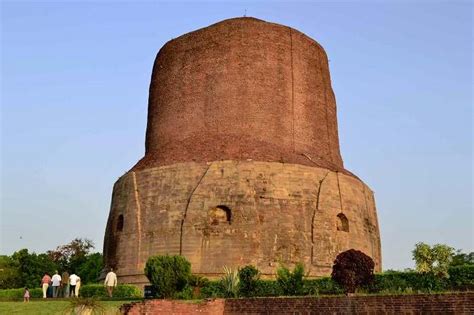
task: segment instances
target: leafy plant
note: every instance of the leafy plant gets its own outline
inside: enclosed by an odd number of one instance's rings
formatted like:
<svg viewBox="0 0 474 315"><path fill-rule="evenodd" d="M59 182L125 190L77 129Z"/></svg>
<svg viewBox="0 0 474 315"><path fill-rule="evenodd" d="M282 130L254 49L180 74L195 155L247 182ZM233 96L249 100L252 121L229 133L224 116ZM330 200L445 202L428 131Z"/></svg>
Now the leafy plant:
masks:
<svg viewBox="0 0 474 315"><path fill-rule="evenodd" d="M238 272L237 270L233 270L230 268L226 266L224 266L224 274L221 278L221 282L224 289L224 293L225 297L237 297L239 292L239 282Z"/></svg>
<svg viewBox="0 0 474 315"><path fill-rule="evenodd" d="M255 296L256 294L257 287L260 274L259 270L255 267L251 265L247 265L238 271L239 283L239 295L247 297Z"/></svg>
<svg viewBox="0 0 474 315"><path fill-rule="evenodd" d="M437 244L432 247L427 244L420 242L415 245L415 249L412 251L413 259L415 260L416 268L418 272L426 273L431 272L438 276L443 277L448 277L448 269L453 259L454 253L454 248L443 244Z"/></svg>
<svg viewBox="0 0 474 315"><path fill-rule="evenodd" d="M191 264L182 256L176 255L172 256L166 255L164 256L153 256L148 259L145 268L145 274L155 289L158 297L165 298L171 298L184 289L188 283L189 279L191 276Z"/></svg>
<svg viewBox="0 0 474 315"><path fill-rule="evenodd" d="M346 294L354 293L356 289L362 286L368 286L373 282L374 278L373 270L375 265L372 259L361 251L350 249L350 250L340 253L334 262L331 278L337 283L343 287Z"/></svg>
<svg viewBox="0 0 474 315"><path fill-rule="evenodd" d="M102 303L97 300L93 298L83 298L79 298L71 299L69 304L64 310L64 314L95 314L100 315L105 314L105 308Z"/></svg>
<svg viewBox="0 0 474 315"><path fill-rule="evenodd" d="M297 263L292 272L286 267L282 266L277 269L277 282L281 289L284 295L299 295L303 294L303 287L304 281L303 283L304 273L304 267L302 263Z"/></svg>

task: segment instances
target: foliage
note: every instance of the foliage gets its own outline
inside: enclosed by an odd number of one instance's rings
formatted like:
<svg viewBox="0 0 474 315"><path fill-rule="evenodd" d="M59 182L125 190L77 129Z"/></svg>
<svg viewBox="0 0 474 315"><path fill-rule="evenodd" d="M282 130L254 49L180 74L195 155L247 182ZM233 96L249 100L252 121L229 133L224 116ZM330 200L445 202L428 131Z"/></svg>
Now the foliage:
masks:
<svg viewBox="0 0 474 315"><path fill-rule="evenodd" d="M303 295L314 295L312 296L324 295L341 294L345 291L338 284L328 277L323 278L315 279L309 279L304 281Z"/></svg>
<svg viewBox="0 0 474 315"><path fill-rule="evenodd" d="M176 294L184 289L188 283L191 273L191 264L182 256L176 255L172 256L167 255L163 256L153 256L148 259L145 268L145 274L157 292L158 297L165 298L170 298L175 296Z"/></svg>
<svg viewBox="0 0 474 315"><path fill-rule="evenodd" d="M59 246L54 250L47 251L48 256L50 257L52 261L56 263L60 270L64 271L65 270L72 274L73 273L78 273L79 267L86 261L86 257L94 246L93 242L88 239L76 238L67 244Z"/></svg>
<svg viewBox="0 0 474 315"><path fill-rule="evenodd" d="M250 297L255 296L257 292L257 285L260 275L259 270L255 267L251 265L247 265L238 271L239 285L239 296Z"/></svg>
<svg viewBox="0 0 474 315"><path fill-rule="evenodd" d="M103 257L101 253L92 253L94 254L89 254L84 257L83 263L78 266L76 272L80 277L83 284L95 283L98 279L103 268Z"/></svg>
<svg viewBox="0 0 474 315"><path fill-rule="evenodd" d="M28 287L30 288L39 287L44 273L54 274L55 270L72 272L74 270L81 278L83 284L96 282L102 268L102 254L98 253L90 254L87 253L93 243L77 239L67 245L57 247L65 252L64 257L70 257L67 259L58 259L60 250L54 253L50 251L46 254L29 253L27 249L22 249L14 253L11 257L7 256L0 256L0 285L0 289L11 288ZM69 268L63 269L66 266L73 266Z"/></svg>
<svg viewBox="0 0 474 315"><path fill-rule="evenodd" d="M44 254L29 253L27 249L22 249L22 250L15 252L11 257L18 269L19 276L19 280L17 284L21 287L25 287L34 288L40 286L40 282L45 272L46 272L52 275L57 268L57 265L50 259L48 255Z"/></svg>
<svg viewBox="0 0 474 315"><path fill-rule="evenodd" d="M114 290L113 294L114 298L139 298L143 297L143 294L139 288L133 285L125 284L119 284ZM87 285L82 285L80 289L80 295L83 297L108 298L108 295L105 287L101 284L89 284Z"/></svg>
<svg viewBox="0 0 474 315"><path fill-rule="evenodd" d="M474 265L469 265L465 265L450 267L448 271L449 273L449 280L450 288L457 290L474 290Z"/></svg>
<svg viewBox="0 0 474 315"><path fill-rule="evenodd" d="M366 293L398 294L440 292L466 290L474 290L474 266L458 266L449 268L449 279L438 277L431 273L420 273L413 271L392 271L376 274L374 282L369 285L362 288ZM344 289L335 282L329 277L314 279L304 279L302 291L301 295L335 295L345 293ZM258 280L256 286L256 292L255 296L264 297L280 296L284 294L278 282L274 280ZM201 298L222 298L228 296L225 289L220 281L208 281L201 289Z"/></svg>
<svg viewBox="0 0 474 315"><path fill-rule="evenodd" d="M209 281L208 279L202 276L196 275L191 275L189 279L189 285L192 287L198 287L200 288L206 285Z"/></svg>
<svg viewBox="0 0 474 315"><path fill-rule="evenodd" d="M221 280L217 280L219 281L209 281L202 287L200 291L201 297L206 298L220 298L225 297L225 290L223 284Z"/></svg>
<svg viewBox="0 0 474 315"><path fill-rule="evenodd" d="M15 289L10 289L0 290L0 301L11 300L23 300L24 290L24 288L19 288ZM42 289L38 288L29 288L30 296L32 298L42 298Z"/></svg>
<svg viewBox="0 0 474 315"><path fill-rule="evenodd" d="M135 286L126 284L119 284L114 290L114 298L119 299L132 299L141 298L143 295L139 288ZM95 284L91 284L89 285L82 285L80 289L80 294L82 297L86 297L103 298L108 299L108 295L103 285ZM24 288L20 288L18 289L14 289L0 290L0 300L23 300ZM42 289L38 288L30 288L29 290L31 298L42 298Z"/></svg>
<svg viewBox="0 0 474 315"><path fill-rule="evenodd" d="M14 288L21 287L21 280L20 275L17 264L15 262L11 257L4 255L0 255L0 289Z"/></svg>
<svg viewBox="0 0 474 315"><path fill-rule="evenodd" d="M362 286L366 286L373 282L374 278L373 270L375 265L372 259L361 251L350 249L350 250L340 253L334 262L331 278L342 287L343 287L346 293L354 293L357 288Z"/></svg>
<svg viewBox="0 0 474 315"><path fill-rule="evenodd" d="M277 270L277 282L281 289L284 295L301 295L303 292L303 287L304 267L302 263L297 263L292 272L288 268L284 266L280 266Z"/></svg>
<svg viewBox="0 0 474 315"><path fill-rule="evenodd" d="M99 315L105 314L105 308L101 302L96 299L92 298L84 298L80 297L76 298L70 300L68 306L63 310L64 314L81 314L85 313L89 311L92 314L101 314Z"/></svg>
<svg viewBox="0 0 474 315"><path fill-rule="evenodd" d="M231 270L233 269L226 267L228 266L224 266L224 274L221 278L222 287L224 288L224 297L238 297L239 289L239 283L240 281L238 275L238 270Z"/></svg>
<svg viewBox="0 0 474 315"><path fill-rule="evenodd" d="M452 267L457 266L470 265L474 265L474 252L466 253L462 253L462 251L461 250L457 250L455 255L454 255L450 265Z"/></svg>
<svg viewBox="0 0 474 315"><path fill-rule="evenodd" d="M443 277L448 277L448 269L453 259L454 254L454 250L453 248L443 244L437 244L431 247L427 244L420 242L415 245L415 249L412 251L413 259L415 260L416 268L417 272L427 273L431 272L438 276Z"/></svg>

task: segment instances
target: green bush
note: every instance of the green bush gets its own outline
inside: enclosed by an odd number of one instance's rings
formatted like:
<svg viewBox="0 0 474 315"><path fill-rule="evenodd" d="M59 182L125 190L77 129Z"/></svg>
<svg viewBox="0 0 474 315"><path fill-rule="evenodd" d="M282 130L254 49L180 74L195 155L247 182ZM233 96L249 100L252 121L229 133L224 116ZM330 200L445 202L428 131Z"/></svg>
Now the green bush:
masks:
<svg viewBox="0 0 474 315"><path fill-rule="evenodd" d="M204 285L202 286L200 291L202 299L203 298L221 298L225 297L225 289L222 282L220 281L209 281Z"/></svg>
<svg viewBox="0 0 474 315"><path fill-rule="evenodd" d="M0 300L17 300L21 299L22 301L24 294L24 288L19 288L17 289L8 289L0 290ZM31 299L32 298L40 298L43 296L41 288L31 288L33 289L29 289Z"/></svg>
<svg viewBox="0 0 474 315"><path fill-rule="evenodd" d="M294 296L295 295L303 295L303 286L304 268L303 264L299 263L295 265L295 266L292 272L287 268L283 266L277 269L277 282L281 289L284 295Z"/></svg>
<svg viewBox="0 0 474 315"><path fill-rule="evenodd" d="M343 294L344 290L335 282L329 277L324 277L326 278L312 279L304 280L303 295L328 295Z"/></svg>
<svg viewBox="0 0 474 315"><path fill-rule="evenodd" d="M185 289L191 276L191 264L182 256L176 255L172 256L166 255L164 256L153 256L148 259L145 268L145 274L157 292L157 297L164 298L170 298L175 297L175 295Z"/></svg>
<svg viewBox="0 0 474 315"><path fill-rule="evenodd" d="M258 280L256 286L256 295L254 296L265 297L270 297L281 296L283 293L281 288L279 284L274 280Z"/></svg>
<svg viewBox="0 0 474 315"><path fill-rule="evenodd" d="M113 298L139 298L143 297L142 291L137 287L133 285L125 284L120 284L114 289L113 294ZM79 294L83 297L108 298L108 295L105 287L101 284L90 284L81 286Z"/></svg>
<svg viewBox="0 0 474 315"><path fill-rule="evenodd" d="M474 266L450 267L448 279L438 277L431 273L405 272L391 271L375 275L375 280L371 285L361 288L368 293L399 294L422 292L424 293L431 292L455 291L466 290L474 290ZM303 284L300 295L334 295L343 294L344 290L329 277L314 279L306 279L302 280ZM269 297L287 295L291 295L282 290L282 288L278 282L274 280L258 280L256 283L256 292L254 296L263 297ZM226 297L225 289L219 281L210 281L201 288L201 296L204 298L221 298Z"/></svg>
<svg viewBox="0 0 474 315"><path fill-rule="evenodd" d="M474 265L462 265L460 266L450 267L448 271L449 275L449 281L451 288L458 290L474 290Z"/></svg>
<svg viewBox="0 0 474 315"><path fill-rule="evenodd" d="M245 297L249 297L256 296L257 290L257 285L260 275L260 273L258 269L251 265L247 265L238 271L239 283L239 295Z"/></svg>

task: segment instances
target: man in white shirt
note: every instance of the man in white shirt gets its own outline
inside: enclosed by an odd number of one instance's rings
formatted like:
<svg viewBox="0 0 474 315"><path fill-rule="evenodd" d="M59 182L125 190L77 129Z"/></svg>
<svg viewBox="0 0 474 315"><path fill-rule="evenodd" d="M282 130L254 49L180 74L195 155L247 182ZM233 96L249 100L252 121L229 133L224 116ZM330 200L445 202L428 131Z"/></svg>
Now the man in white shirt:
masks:
<svg viewBox="0 0 474 315"><path fill-rule="evenodd" d="M69 278L70 290L70 296L77 296L75 292L76 286L80 279L74 272Z"/></svg>
<svg viewBox="0 0 474 315"><path fill-rule="evenodd" d="M61 283L61 277L58 273L58 271L55 271L55 273L52 278L53 297L53 298L57 298L58 296L59 290Z"/></svg>
<svg viewBox="0 0 474 315"><path fill-rule="evenodd" d="M110 268L110 270L107 274L104 282L104 286L106 286L109 297L112 297L113 291L113 290L117 285L117 277L112 268Z"/></svg>

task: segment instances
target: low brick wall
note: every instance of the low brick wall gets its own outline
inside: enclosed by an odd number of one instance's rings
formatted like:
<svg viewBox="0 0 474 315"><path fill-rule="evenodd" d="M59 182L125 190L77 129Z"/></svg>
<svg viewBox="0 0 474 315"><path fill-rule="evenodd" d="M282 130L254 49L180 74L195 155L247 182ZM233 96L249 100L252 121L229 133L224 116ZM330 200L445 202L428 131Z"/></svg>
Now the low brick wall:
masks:
<svg viewBox="0 0 474 315"><path fill-rule="evenodd" d="M162 300L147 300L124 305L120 309L123 314L135 315L144 314L150 315L155 314L201 314L207 315L224 314L225 300L223 299L217 299L215 300L198 303L194 303L190 301Z"/></svg>
<svg viewBox="0 0 474 315"><path fill-rule="evenodd" d="M198 303L164 300L151 300L122 306L122 311L126 314L224 314L232 315L237 314L347 314L474 314L474 292L463 292L461 293L402 295L378 296L331 297L271 298L230 299L226 300L220 299Z"/></svg>

